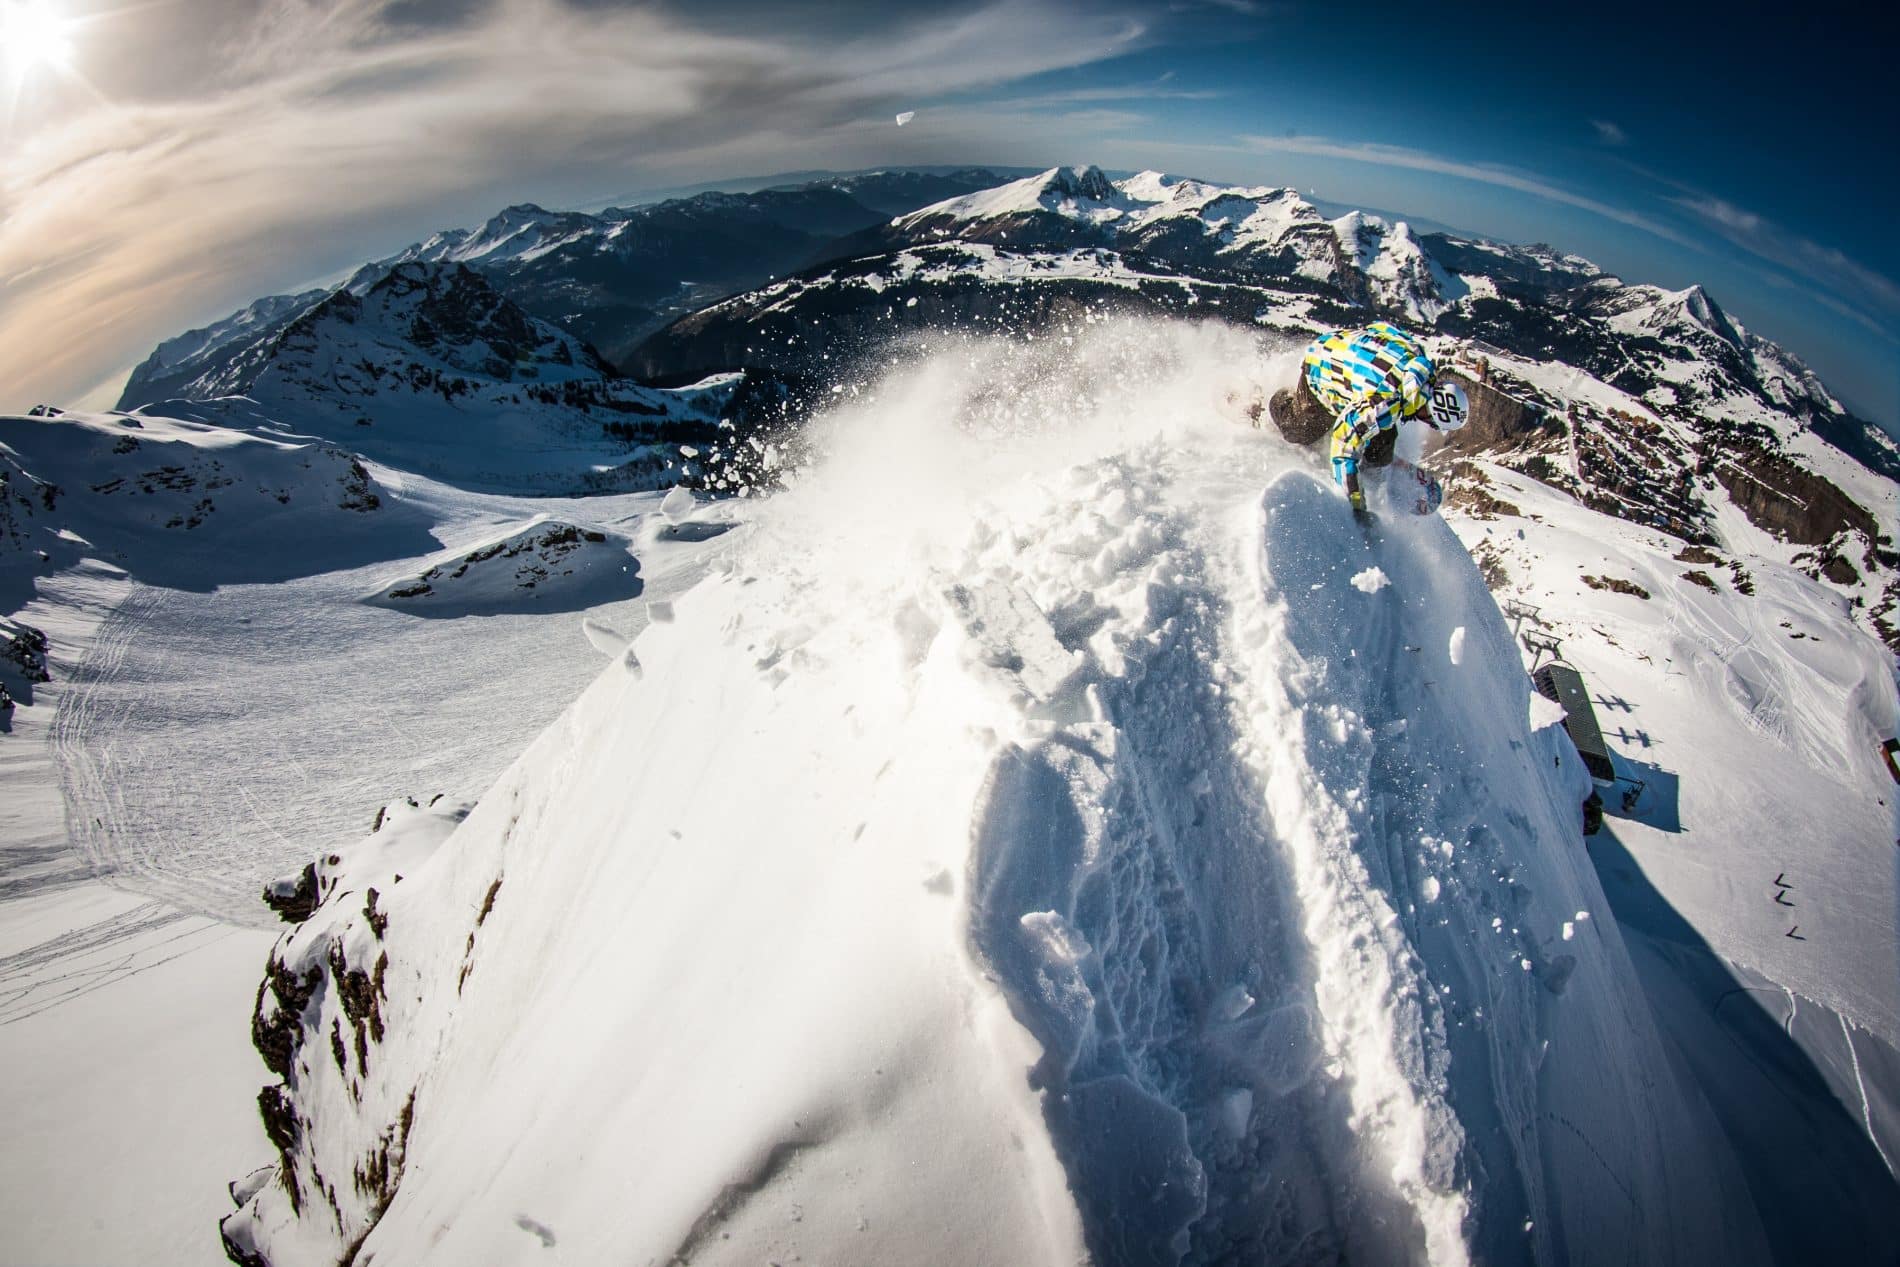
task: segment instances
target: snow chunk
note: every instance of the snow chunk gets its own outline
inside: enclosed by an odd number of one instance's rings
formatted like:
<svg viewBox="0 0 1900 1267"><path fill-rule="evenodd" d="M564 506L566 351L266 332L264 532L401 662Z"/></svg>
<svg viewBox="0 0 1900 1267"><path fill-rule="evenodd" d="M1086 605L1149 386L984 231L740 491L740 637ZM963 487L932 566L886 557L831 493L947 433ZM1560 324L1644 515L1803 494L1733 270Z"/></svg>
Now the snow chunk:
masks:
<svg viewBox="0 0 1900 1267"><path fill-rule="evenodd" d="M1436 876L1427 874L1422 881L1420 890L1423 900L1428 904L1437 902L1441 892L1441 884Z"/></svg>
<svg viewBox="0 0 1900 1267"><path fill-rule="evenodd" d="M626 635L590 617L582 619L583 630L589 642L598 650L607 656L616 658L622 656L628 648L630 640Z"/></svg>
<svg viewBox="0 0 1900 1267"><path fill-rule="evenodd" d="M691 491L683 486L676 486L666 494L660 505L660 513L671 522L676 524L680 522L697 508L697 501Z"/></svg>
<svg viewBox="0 0 1900 1267"><path fill-rule="evenodd" d="M1245 986L1237 983L1229 987L1218 996L1213 1005L1213 1013L1223 1021L1232 1021L1243 1015L1254 1006L1256 1000Z"/></svg>
<svg viewBox="0 0 1900 1267"><path fill-rule="evenodd" d="M1354 575L1351 579L1351 584L1363 593L1372 594L1386 587L1390 583L1387 574L1375 564Z"/></svg>
<svg viewBox="0 0 1900 1267"><path fill-rule="evenodd" d="M1529 696L1529 720L1532 731L1541 730L1549 726L1563 722L1565 718L1565 712L1562 705L1534 691Z"/></svg>
<svg viewBox="0 0 1900 1267"><path fill-rule="evenodd" d="M1024 930L1039 941L1046 956L1050 961L1073 964L1086 957L1092 949L1086 938L1055 911L1025 913L1019 921Z"/></svg>
<svg viewBox="0 0 1900 1267"><path fill-rule="evenodd" d="M1573 940L1575 933L1574 923L1567 921L1562 924L1561 933L1562 939L1566 941Z"/></svg>
<svg viewBox="0 0 1900 1267"><path fill-rule="evenodd" d="M916 111L906 111L896 114L895 121L897 126L902 127L912 120L915 116Z"/></svg>
<svg viewBox="0 0 1900 1267"><path fill-rule="evenodd" d="M1463 664L1466 629L1461 625L1454 629L1449 639L1448 650L1450 661L1455 666Z"/></svg>

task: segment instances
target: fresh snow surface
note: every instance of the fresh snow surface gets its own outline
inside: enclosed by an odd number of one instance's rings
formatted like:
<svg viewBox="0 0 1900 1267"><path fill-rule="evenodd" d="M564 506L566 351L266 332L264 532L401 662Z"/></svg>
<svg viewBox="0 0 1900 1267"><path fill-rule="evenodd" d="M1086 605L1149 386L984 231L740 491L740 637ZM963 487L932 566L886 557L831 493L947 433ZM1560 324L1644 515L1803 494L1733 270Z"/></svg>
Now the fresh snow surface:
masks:
<svg viewBox="0 0 1900 1267"><path fill-rule="evenodd" d="M6 1088L6 1126L0 1153L0 1260L37 1267L94 1267L120 1263L211 1264L222 1258L214 1221L230 1207L224 1185L255 1167L268 1151L254 1101L259 1072L246 1018L272 935L215 922L136 892L105 887L69 840L50 730L83 647L124 589L118 572L101 564L83 564L52 580L17 616L48 634L52 682L35 685L20 707L0 724L0 1085Z"/></svg>
<svg viewBox="0 0 1900 1267"><path fill-rule="evenodd" d="M157 418L69 415L55 422L5 420L16 452L66 487L61 506L97 540L60 543L84 558L49 572L30 557L0 555L0 589L12 596L35 571L37 594L7 614L48 634L51 683L8 682L23 703L0 723L0 1084L8 1088L7 1132L0 1153L0 1261L46 1267L224 1262L216 1222L233 1207L225 1188L270 1158L255 1099L265 1073L252 1046L249 1017L269 946L283 926L257 899L263 883L357 837L392 794L473 799L576 694L601 664L567 602L466 618L439 608L427 619L364 605L363 594L393 573L415 575L426 559L361 562L454 544L463 555L549 512L602 528L634 579L591 610L595 618L632 633L723 544L724 508L712 505L662 524L656 494L570 501L473 495L380 467L369 484L384 503L372 517L325 501L348 459L323 448ZM208 494L217 505L194 530L164 525ZM98 484L124 477L126 509L84 483L88 463ZM141 474L170 469L167 480L134 494ZM112 452L126 434L142 441L138 451Z"/></svg>
<svg viewBox="0 0 1900 1267"><path fill-rule="evenodd" d="M719 568L634 638L641 677L608 666L428 856L389 861L381 834L338 855L348 890L279 947L293 970L340 946L362 964L387 954L381 1040L363 1057L320 1038L305 1043L290 1091L306 1126L292 1157L305 1218L272 1182L226 1228L280 1267L335 1262L365 1233L357 1261L415 1264L520 1261L865 1262L1591 1261L1763 1263L1764 1238L1730 1146L1655 1026L1615 923L1562 924L1604 898L1578 832L1587 777L1561 729L1528 727L1529 689L1509 627L1443 521L1399 514L1368 542L1312 455L1219 421L1218 384L1253 345L1233 331L1113 323L1071 345L960 342L837 406L821 458L785 494L760 502ZM413 1094L399 1186L380 1220L349 1174L393 1137ZM1464 631L1457 683L1416 649L1443 646ZM345 1021L331 990L302 1019L316 1036ZM370 926L356 891L374 881L386 925ZM1350 582L1372 566L1392 583L1370 594Z"/></svg>

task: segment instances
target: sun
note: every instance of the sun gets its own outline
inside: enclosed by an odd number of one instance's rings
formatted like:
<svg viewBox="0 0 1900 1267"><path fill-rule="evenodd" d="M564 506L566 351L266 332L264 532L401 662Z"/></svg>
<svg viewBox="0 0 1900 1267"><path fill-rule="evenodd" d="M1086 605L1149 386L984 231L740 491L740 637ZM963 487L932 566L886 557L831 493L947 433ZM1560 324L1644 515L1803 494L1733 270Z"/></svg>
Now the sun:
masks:
<svg viewBox="0 0 1900 1267"><path fill-rule="evenodd" d="M41 67L63 72L70 69L74 50L73 31L76 23L49 0L0 0L0 55L12 77L19 81Z"/></svg>

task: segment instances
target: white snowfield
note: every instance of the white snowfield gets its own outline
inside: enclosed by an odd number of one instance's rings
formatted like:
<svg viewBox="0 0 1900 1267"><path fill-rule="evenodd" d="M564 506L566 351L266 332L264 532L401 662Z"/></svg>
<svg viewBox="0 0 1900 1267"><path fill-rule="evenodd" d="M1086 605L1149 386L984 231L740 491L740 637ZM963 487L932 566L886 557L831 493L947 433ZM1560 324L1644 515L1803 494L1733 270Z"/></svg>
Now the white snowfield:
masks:
<svg viewBox="0 0 1900 1267"><path fill-rule="evenodd" d="M1517 645L1468 556L1441 520L1392 514L1368 541L1309 456L1220 418L1221 368L1254 354L1231 330L1112 325L1071 347L959 343L835 411L827 454L785 494L761 502L719 572L670 603L631 643L642 673L611 664L457 825L443 809L398 812L380 833L322 865L325 905L279 943L260 1021L290 1038L277 1134L286 1164L225 1225L231 1245L280 1267L313 1264L595 1263L1769 1262L1769 1247L1733 1147L1652 1016L1579 834L1587 777L1560 727L1535 729Z"/></svg>

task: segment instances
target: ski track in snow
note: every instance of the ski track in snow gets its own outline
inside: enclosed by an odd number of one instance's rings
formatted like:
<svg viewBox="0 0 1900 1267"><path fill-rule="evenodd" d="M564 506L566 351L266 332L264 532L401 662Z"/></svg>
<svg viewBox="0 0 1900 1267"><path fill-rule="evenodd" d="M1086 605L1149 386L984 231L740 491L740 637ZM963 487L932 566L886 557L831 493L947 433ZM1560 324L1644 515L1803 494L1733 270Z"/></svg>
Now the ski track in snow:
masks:
<svg viewBox="0 0 1900 1267"><path fill-rule="evenodd" d="M72 838L93 870L115 884L230 923L260 928L279 926L257 897L263 883L361 835L378 807L402 795L474 800L599 669L600 659L578 628L581 612L550 617L531 613L427 619L360 601L393 576L413 574L419 561L398 560L346 572L197 592L118 581L124 595L100 624L82 661L69 673L51 731ZM412 476L407 484L436 499L452 539L479 539L517 505L536 514L558 513L558 503L464 495ZM621 630L638 631L649 602L690 583L697 568L655 576L642 596L589 610ZM587 513L645 514L658 495L596 499Z"/></svg>
<svg viewBox="0 0 1900 1267"><path fill-rule="evenodd" d="M1900 1172L1895 1172L1893 1162L1887 1153L1876 1128L1858 1054L1855 1049L1851 1029L1845 1017L1837 1014L1836 1018L1841 1028L1843 1037L1850 1059L1857 1089L1859 1093L1861 1114L1868 1136L1889 1172L1900 1179ZM1790 1023L1792 1028L1792 1007L1793 995L1790 991L1791 1008Z"/></svg>

